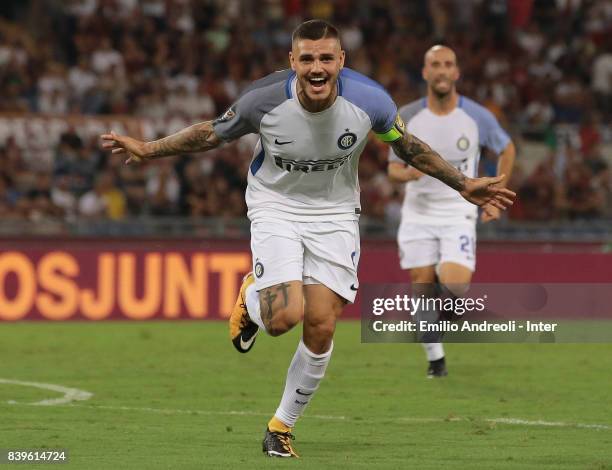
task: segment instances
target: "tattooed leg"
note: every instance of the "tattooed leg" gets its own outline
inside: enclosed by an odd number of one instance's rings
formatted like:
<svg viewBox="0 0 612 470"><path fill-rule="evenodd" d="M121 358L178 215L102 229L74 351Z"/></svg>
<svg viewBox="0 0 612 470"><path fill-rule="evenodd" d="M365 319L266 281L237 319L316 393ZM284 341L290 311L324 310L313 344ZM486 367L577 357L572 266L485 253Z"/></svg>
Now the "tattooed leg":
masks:
<svg viewBox="0 0 612 470"><path fill-rule="evenodd" d="M262 306L262 319L268 331L272 332L272 321L274 309L273 304L277 297L277 294L273 293L274 288L268 288L263 290L260 294L260 298L264 298L263 299L265 303L265 307Z"/></svg>
<svg viewBox="0 0 612 470"><path fill-rule="evenodd" d="M303 300L302 283L299 281L290 281L266 288L259 291L260 304L261 310L261 318L269 334L273 336L277 336L284 333L289 330L299 322L303 316Z"/></svg>
<svg viewBox="0 0 612 470"><path fill-rule="evenodd" d="M284 302L283 306L286 307L288 306L289 298L289 290L290 284L286 283L283 283L277 286L277 292L282 292Z"/></svg>

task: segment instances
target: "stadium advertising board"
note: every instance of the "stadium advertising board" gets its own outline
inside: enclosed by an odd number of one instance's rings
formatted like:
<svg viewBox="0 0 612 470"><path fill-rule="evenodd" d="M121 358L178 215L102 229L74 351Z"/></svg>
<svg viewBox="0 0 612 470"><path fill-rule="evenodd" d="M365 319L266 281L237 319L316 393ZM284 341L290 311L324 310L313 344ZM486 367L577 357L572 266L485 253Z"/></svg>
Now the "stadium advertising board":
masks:
<svg viewBox="0 0 612 470"><path fill-rule="evenodd" d="M191 319L220 318L231 310L236 297L240 278L250 268L250 255L240 252L144 251L62 250L3 251L0 255L0 320L11 321L28 319L37 320L97 320L118 319L137 320L160 319Z"/></svg>
<svg viewBox="0 0 612 470"><path fill-rule="evenodd" d="M234 304L243 275L251 269L251 259L247 241L149 240L64 240L48 239L3 241L0 251L0 321L41 320L57 321L72 320L202 320L226 318ZM479 283L503 283L562 282L612 283L612 255L604 253L557 253L517 252L497 246L495 251L481 250L478 255L479 270L473 281ZM371 283L407 283L406 274L397 267L397 252L393 243L365 243L360 262L360 279L362 288ZM357 318L361 315L357 304L346 308L343 318Z"/></svg>

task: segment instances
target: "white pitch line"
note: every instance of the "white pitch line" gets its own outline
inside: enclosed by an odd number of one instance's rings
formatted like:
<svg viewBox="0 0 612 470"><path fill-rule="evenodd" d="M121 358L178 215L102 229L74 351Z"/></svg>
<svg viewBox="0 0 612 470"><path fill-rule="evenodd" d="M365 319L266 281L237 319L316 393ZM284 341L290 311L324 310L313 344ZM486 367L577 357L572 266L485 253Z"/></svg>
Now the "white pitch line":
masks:
<svg viewBox="0 0 612 470"><path fill-rule="evenodd" d="M68 406L95 409L150 412L164 414L184 414L199 415L248 416L269 417L270 413L250 411L222 411L200 410L167 409L161 408L96 405L75 404L73 403ZM482 418L481 421L499 424L533 426L579 428L605 430L612 430L612 425L562 422L555 422L539 420L529 420L517 418ZM387 418L363 419L363 421L394 421L421 423L462 422L472 421L470 419L458 417L441 418L415 417L391 417ZM314 415L308 414L303 417L313 419L339 421L362 421L361 419L338 415Z"/></svg>
<svg viewBox="0 0 612 470"><path fill-rule="evenodd" d="M116 411L133 411L166 414L184 414L208 416L212 415L233 416L247 416L268 417L270 413L251 411L222 411L179 409L101 405L94 405L76 404L75 401L82 401L90 399L93 395L89 392L77 389L65 387L59 385L3 379L0 378L0 383L27 386L50 390L64 394L64 396L56 399L48 399L33 403L27 403L12 401L6 403L14 405L32 405L36 406L43 405L67 405L71 407L79 407L89 409L98 409ZM612 425L602 424L577 423L537 420L529 420L518 418L481 418L482 421L498 424L532 426L576 428L603 430L612 430ZM458 422L466 422L471 420L459 417L438 418L416 417L390 417L388 418L363 419L363 421L369 421L427 423ZM338 415L315 415L307 414L305 418L336 421L362 421L357 418Z"/></svg>
<svg viewBox="0 0 612 470"><path fill-rule="evenodd" d="M30 382L0 378L0 384L5 384L26 386L49 390L63 394L63 396L58 398L47 399L32 403L22 403L11 400L7 403L11 404L23 404L41 406L64 405L76 401L82 401L90 399L93 395L92 393L74 388L64 387L60 385L34 382Z"/></svg>
<svg viewBox="0 0 612 470"><path fill-rule="evenodd" d="M140 411L164 414L174 414L207 415L240 416L258 416L269 417L270 413L247 411L222 411L200 410L178 409L153 408L149 407L135 407L121 406L99 405L81 405L71 403L70 406L91 409L118 410L125 411ZM351 419L344 416L326 415L307 415L311 418L323 420L344 420Z"/></svg>
<svg viewBox="0 0 612 470"><path fill-rule="evenodd" d="M611 430L612 426L608 425L600 424L572 423L558 422L551 422L539 420L533 421L515 418L490 418L485 421L502 424L536 426L561 427L573 427L589 429L594 429Z"/></svg>
<svg viewBox="0 0 612 470"><path fill-rule="evenodd" d="M572 423L568 422L553 422L541 420L529 420L517 418L479 418L471 419L458 417L438 418L424 418L402 417L398 417L397 420L411 422L459 422L482 421L497 424L517 425L534 426L579 428L607 430L612 430L612 425L600 424Z"/></svg>

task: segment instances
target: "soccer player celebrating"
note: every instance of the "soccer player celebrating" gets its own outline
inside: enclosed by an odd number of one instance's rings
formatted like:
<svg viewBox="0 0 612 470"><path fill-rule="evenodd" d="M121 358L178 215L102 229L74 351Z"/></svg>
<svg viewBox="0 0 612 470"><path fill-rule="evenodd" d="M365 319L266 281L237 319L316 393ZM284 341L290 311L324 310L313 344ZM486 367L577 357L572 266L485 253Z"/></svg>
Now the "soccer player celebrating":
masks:
<svg viewBox="0 0 612 470"><path fill-rule="evenodd" d="M458 193L434 178L426 175L397 152L394 145L390 151L388 174L392 180L406 183L398 240L401 268L410 269L414 294L460 296L468 289L475 266L475 249L477 208L461 197ZM515 157L515 148L509 137L490 112L473 101L457 93L456 83L460 75L455 53L448 47L437 45L428 50L425 55L422 75L427 84L427 96L400 108L399 113L406 125L407 132L427 142L451 164L467 177L477 175L481 147L487 147L499 156L497 173L499 177L496 187L503 188L510 177ZM445 357L440 333L427 333L421 338L429 363L427 374L429 378L447 376ZM496 204L482 204L481 221L486 222L500 218L500 211Z"/></svg>
<svg viewBox="0 0 612 470"><path fill-rule="evenodd" d="M291 69L274 73L253 83L223 116L214 121L197 124L157 141L143 142L113 133L103 135L104 147L117 154L128 154L128 161L139 162L180 153L205 151L249 133L259 134L249 171L246 199L251 227L253 272L246 276L230 319L230 337L240 353L250 351L260 328L273 337L285 333L303 319L303 334L289 368L280 405L266 427L262 449L268 456L298 457L291 443L294 424L314 395L324 375L332 353L336 321L347 302L353 302L358 288L357 273L359 242L358 222L360 207L357 173L359 156L372 129L383 141L390 143L399 157L421 171L441 180L473 204L504 209L513 203L514 193L499 186L501 178L470 179L457 170L422 141L405 131L394 102L381 86L359 73L343 67L345 55L341 48L337 29L326 21L312 20L300 25L294 32L289 57Z"/></svg>

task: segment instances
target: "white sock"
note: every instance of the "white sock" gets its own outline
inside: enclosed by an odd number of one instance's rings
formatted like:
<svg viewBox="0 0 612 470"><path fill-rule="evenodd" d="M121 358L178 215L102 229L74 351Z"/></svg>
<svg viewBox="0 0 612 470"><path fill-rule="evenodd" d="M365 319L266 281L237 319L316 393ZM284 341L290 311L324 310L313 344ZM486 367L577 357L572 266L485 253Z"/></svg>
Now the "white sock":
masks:
<svg viewBox="0 0 612 470"><path fill-rule="evenodd" d="M444 351L442 343L421 343L426 353L428 361L434 361L440 359L444 357Z"/></svg>
<svg viewBox="0 0 612 470"><path fill-rule="evenodd" d="M251 320L258 325L260 329L267 332L264 324L261 318L261 310L260 305L259 294L255 287L255 283L252 283L246 290L246 302L248 314Z"/></svg>
<svg viewBox="0 0 612 470"><path fill-rule="evenodd" d="M276 418L289 427L293 427L295 423L304 410L311 399L325 373L328 364L333 350L333 343L328 351L323 354L313 354L306 346L301 339L290 365L287 376L285 388L281 402L275 414Z"/></svg>

